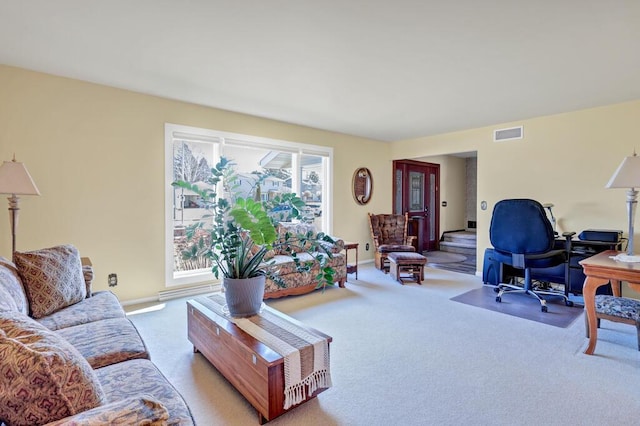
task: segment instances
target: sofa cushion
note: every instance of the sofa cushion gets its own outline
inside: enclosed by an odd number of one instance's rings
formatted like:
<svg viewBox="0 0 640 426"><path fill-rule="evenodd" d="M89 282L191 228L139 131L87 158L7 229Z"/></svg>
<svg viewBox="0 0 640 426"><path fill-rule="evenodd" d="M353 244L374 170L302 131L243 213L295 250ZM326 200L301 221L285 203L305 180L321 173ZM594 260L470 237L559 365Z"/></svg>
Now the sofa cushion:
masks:
<svg viewBox="0 0 640 426"><path fill-rule="evenodd" d="M156 426L167 426L170 415L164 405L146 394L139 397L133 397L104 405L95 408L48 424L45 426L100 425L133 425Z"/></svg>
<svg viewBox="0 0 640 426"><path fill-rule="evenodd" d="M0 269L0 311L11 311L18 312L18 308L13 298L13 297L3 285L1 280L3 279L2 275L2 271Z"/></svg>
<svg viewBox="0 0 640 426"><path fill-rule="evenodd" d="M95 370L107 398L110 403L129 398L133 396L148 395L161 402L168 410L170 418L167 424L173 424L188 425L193 424L193 419L190 411L183 398L152 362L148 360L137 359L111 365Z"/></svg>
<svg viewBox="0 0 640 426"><path fill-rule="evenodd" d="M403 252L413 252L415 251L415 247L409 245L399 244L383 244L378 247L378 252L382 253Z"/></svg>
<svg viewBox="0 0 640 426"><path fill-rule="evenodd" d="M125 318L125 313L117 298L111 291L101 291L93 294L93 296L73 305L67 307L37 320L39 323L52 330L58 330L64 328L110 318Z"/></svg>
<svg viewBox="0 0 640 426"><path fill-rule="evenodd" d="M290 254L289 250L299 253L311 249L313 243L307 242L304 244L300 244L298 238L299 235L303 235L309 238L314 238L316 234L315 225L302 222L280 222L277 228L278 238L275 244L277 245L276 252L275 254L286 255ZM288 242L291 244L284 244Z"/></svg>
<svg viewBox="0 0 640 426"><path fill-rule="evenodd" d="M25 425L42 424L60 419L98 406L107 401L94 372L85 359L64 339L23 314L16 312L0 312L0 386L0 419L9 425Z"/></svg>
<svg viewBox="0 0 640 426"><path fill-rule="evenodd" d="M74 346L94 369L131 359L144 358L148 359L149 355L146 347L136 328L128 318L112 318L60 329L56 332Z"/></svg>
<svg viewBox="0 0 640 426"><path fill-rule="evenodd" d="M80 257L77 250L72 245L64 245L35 251L22 253L18 252L14 253L14 260L26 291L32 318L41 318L67 306L69 306L82 300L86 297L86 289Z"/></svg>
<svg viewBox="0 0 640 426"><path fill-rule="evenodd" d="M344 253L332 254L329 259L327 254L318 252L310 253L305 253L295 254L302 266L303 266L310 262L311 264L311 270L318 270L319 265L316 256L320 256L327 259L327 266L335 268L339 268L347 264ZM305 272L303 270L299 271L292 256L276 255L270 262L266 264L269 269L280 276Z"/></svg>
<svg viewBox="0 0 640 426"><path fill-rule="evenodd" d="M345 244L344 240L336 237L329 236L327 237L333 239L333 243L326 241L319 241L319 245L322 249L318 251L328 252L334 254L342 252L345 248Z"/></svg>
<svg viewBox="0 0 640 426"><path fill-rule="evenodd" d="M20 312L24 314L28 314L29 308L27 297L16 267L13 263L2 257L0 257L0 310L10 310Z"/></svg>

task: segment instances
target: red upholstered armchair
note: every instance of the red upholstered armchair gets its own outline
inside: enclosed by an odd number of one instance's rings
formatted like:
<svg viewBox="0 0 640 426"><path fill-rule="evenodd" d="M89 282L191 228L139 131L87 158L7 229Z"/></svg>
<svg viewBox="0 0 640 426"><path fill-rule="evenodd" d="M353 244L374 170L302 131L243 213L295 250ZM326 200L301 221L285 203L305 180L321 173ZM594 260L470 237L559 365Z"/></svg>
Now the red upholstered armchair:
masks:
<svg viewBox="0 0 640 426"><path fill-rule="evenodd" d="M376 214L368 213L370 229L375 248L375 262L376 268L387 271L389 266L385 264L388 253L395 252L414 252L413 240L417 237L413 236L407 236L408 220L408 214L401 215L383 214Z"/></svg>

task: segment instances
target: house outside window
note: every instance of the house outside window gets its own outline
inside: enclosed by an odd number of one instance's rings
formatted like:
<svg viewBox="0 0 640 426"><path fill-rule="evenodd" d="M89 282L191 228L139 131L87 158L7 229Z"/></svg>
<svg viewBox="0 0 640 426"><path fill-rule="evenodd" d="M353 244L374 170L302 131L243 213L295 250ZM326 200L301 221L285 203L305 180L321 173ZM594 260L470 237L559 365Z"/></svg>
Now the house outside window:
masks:
<svg viewBox="0 0 640 426"><path fill-rule="evenodd" d="M206 230L193 231L193 226L205 213L202 200L193 191L172 187L171 182L178 180L184 180L206 189L209 171L223 156L234 163L234 172L239 177L237 189L241 196L267 201L280 194L294 192L307 202L307 207L303 213L303 220L314 224L318 231L331 232L330 201L332 148L324 147L190 127L166 123L165 128L165 159L166 257L165 266L167 286L190 284L214 280L208 258L202 255L202 247L208 244ZM276 208L272 213L278 220L287 220L290 212Z"/></svg>

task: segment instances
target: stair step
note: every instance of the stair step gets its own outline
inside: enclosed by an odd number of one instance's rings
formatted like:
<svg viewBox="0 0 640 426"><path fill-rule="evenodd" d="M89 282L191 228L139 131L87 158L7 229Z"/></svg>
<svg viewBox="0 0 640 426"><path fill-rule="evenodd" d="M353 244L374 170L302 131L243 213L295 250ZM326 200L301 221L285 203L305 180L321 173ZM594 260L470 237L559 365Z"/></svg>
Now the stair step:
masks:
<svg viewBox="0 0 640 426"><path fill-rule="evenodd" d="M447 240L439 242L441 246L442 245L453 247L476 248L476 246L475 242L457 240L455 241L445 241Z"/></svg>
<svg viewBox="0 0 640 426"><path fill-rule="evenodd" d="M444 251L453 253L457 253L466 255L475 256L476 252L476 244L468 244L452 242L445 241L441 241L439 245L441 251Z"/></svg>
<svg viewBox="0 0 640 426"><path fill-rule="evenodd" d="M453 242L467 242L470 244L476 244L477 237L475 232L463 231L456 231L454 232L447 232L443 233L443 240Z"/></svg>
<svg viewBox="0 0 640 426"><path fill-rule="evenodd" d="M476 243L477 236L475 230L463 230L444 232L442 236L442 239L439 244L440 250L448 252L461 254L474 257L476 254L477 241Z"/></svg>

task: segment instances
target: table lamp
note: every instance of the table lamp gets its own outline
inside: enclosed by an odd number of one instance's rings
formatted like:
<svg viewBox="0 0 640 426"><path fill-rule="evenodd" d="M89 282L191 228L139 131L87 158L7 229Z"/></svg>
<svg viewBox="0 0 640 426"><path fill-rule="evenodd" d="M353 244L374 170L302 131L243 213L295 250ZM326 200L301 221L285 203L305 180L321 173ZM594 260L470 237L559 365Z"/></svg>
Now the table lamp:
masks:
<svg viewBox="0 0 640 426"><path fill-rule="evenodd" d="M9 203L10 220L12 239L12 254L16 250L16 230L18 221L19 201L18 195L40 195L39 191L30 175L22 162L17 162L14 154L13 161L4 161L0 169L0 194L12 194L8 199Z"/></svg>
<svg viewBox="0 0 640 426"><path fill-rule="evenodd" d="M628 241L627 256L618 256L618 260L629 262L640 262L640 256L634 256L634 221L637 202L638 191L634 188L640 188L640 159L634 150L633 156L627 156L619 166L607 184L605 188L627 188L627 202L628 224Z"/></svg>
<svg viewBox="0 0 640 426"><path fill-rule="evenodd" d="M552 210L555 204L551 203L545 203L544 205L543 203L543 208L547 209L549 212L550 217L550 221L552 225L554 233L557 234L557 222Z"/></svg>

